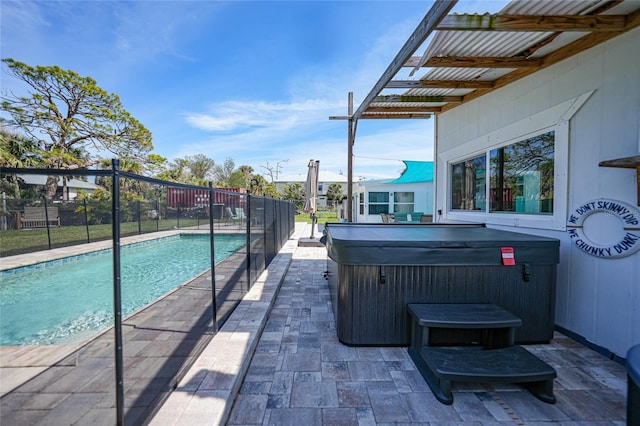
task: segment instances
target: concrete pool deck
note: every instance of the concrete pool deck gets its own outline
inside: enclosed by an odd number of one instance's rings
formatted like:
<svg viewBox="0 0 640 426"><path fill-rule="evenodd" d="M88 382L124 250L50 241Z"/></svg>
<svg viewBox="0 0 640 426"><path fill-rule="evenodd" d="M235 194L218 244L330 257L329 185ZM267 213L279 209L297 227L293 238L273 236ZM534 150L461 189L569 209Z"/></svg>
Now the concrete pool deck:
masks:
<svg viewBox="0 0 640 426"><path fill-rule="evenodd" d="M12 256L2 258L0 262L0 271L15 268L22 267L67 257L82 255L90 252L111 249L113 244L111 239L90 243L71 246ZM208 230L191 228L185 228L177 230L170 230L125 237L121 237L121 245L125 245L186 233L208 234ZM241 233L244 231L231 227L220 229L216 228L215 232L234 233Z"/></svg>
<svg viewBox="0 0 640 426"><path fill-rule="evenodd" d="M42 346L0 346L0 424L65 424L82 423L115 424L115 383L113 330L109 329L85 342L77 344ZM127 424L139 423L156 409L213 335L210 329L211 311L211 273L206 273L181 285L162 298L140 309L123 320L126 416ZM2 259L2 267L16 267L111 248L111 240ZM233 285L234 267L223 262L216 266L216 285L218 293L225 292L225 300L218 299L219 320L230 315L235 304L241 300L243 292ZM180 233L208 233L206 230L184 229L122 239L127 244ZM226 227L215 232L235 233L244 231L233 227ZM277 263L272 263L271 272Z"/></svg>
<svg viewBox="0 0 640 426"><path fill-rule="evenodd" d="M337 340L328 287L321 273L326 269L326 250L299 241L310 233L308 225L296 224L296 231L214 337L203 340L192 339L193 350L186 354L186 346L169 352L166 347L181 332L175 320L169 321L173 312L188 312L188 306L168 305L157 311L168 318L163 331L144 329L143 319L131 323L124 350L130 353L125 373L127 424L178 425L247 424L389 424L393 423L502 424L578 424L582 425L625 424L626 408L626 372L624 367L558 333L550 344L526 347L558 370L554 391L559 402L554 405L544 404L517 385L454 384L454 404L448 407L438 403L408 356L406 347L347 347ZM0 401L0 424L115 424L114 374L112 369L113 347L106 342L94 342L83 353L78 352L8 393ZM179 371L180 379L154 393L169 367L190 357L189 367ZM151 358L166 356L165 370L152 367ZM137 382L131 382L137 373L140 377Z"/></svg>

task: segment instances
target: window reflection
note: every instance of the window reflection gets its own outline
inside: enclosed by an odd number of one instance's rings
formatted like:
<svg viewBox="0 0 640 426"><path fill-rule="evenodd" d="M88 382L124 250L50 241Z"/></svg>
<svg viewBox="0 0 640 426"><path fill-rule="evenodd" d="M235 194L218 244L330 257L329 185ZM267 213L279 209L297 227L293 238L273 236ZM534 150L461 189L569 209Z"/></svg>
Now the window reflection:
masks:
<svg viewBox="0 0 640 426"><path fill-rule="evenodd" d="M382 213L389 213L389 193L385 191L386 192L369 192L369 197L368 215L374 215Z"/></svg>
<svg viewBox="0 0 640 426"><path fill-rule="evenodd" d="M394 213L410 213L414 212L414 192L394 192Z"/></svg>
<svg viewBox="0 0 640 426"><path fill-rule="evenodd" d="M551 131L520 142L496 149L490 151L491 182L490 193L490 212L511 212L531 214L548 214L553 213L554 161L554 132Z"/></svg>
<svg viewBox="0 0 640 426"><path fill-rule="evenodd" d="M485 194L486 186L486 154L457 163L452 166L452 204L451 208L454 210L486 210L486 198Z"/></svg>

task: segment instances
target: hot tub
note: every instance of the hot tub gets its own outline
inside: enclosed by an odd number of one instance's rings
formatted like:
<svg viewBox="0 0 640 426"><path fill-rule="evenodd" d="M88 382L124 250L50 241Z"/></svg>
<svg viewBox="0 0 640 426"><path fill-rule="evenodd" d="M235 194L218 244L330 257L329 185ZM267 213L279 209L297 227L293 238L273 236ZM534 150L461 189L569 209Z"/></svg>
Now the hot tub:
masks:
<svg viewBox="0 0 640 426"><path fill-rule="evenodd" d="M556 270L559 259L559 240L487 228L482 225L400 224L374 224L328 223L326 227L326 238L328 279L339 341L349 345L364 346L408 346L410 328L406 305L410 303L494 303L522 319L523 325L516 329L515 343L547 343L553 337L555 300ZM513 251L514 266L503 265L503 248L506 252ZM442 344L457 343L454 337L442 335Z"/></svg>

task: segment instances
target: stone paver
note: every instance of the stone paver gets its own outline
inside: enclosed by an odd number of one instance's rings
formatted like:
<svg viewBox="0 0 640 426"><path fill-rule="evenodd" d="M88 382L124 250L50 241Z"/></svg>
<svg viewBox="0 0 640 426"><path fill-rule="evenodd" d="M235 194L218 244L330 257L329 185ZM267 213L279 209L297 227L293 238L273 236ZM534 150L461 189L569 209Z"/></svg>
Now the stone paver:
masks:
<svg viewBox="0 0 640 426"><path fill-rule="evenodd" d="M278 351L268 354L254 354L260 338L265 328L268 316L276 300L277 293L290 266L292 253L296 250L297 239L289 239L267 268L195 361L194 365L186 374L149 423L153 425L222 424L228 420L231 408L246 375L248 382L273 381L273 372L270 366L277 362ZM248 406L236 413L234 418L251 425L264 415L264 408L267 403L267 398L264 394L260 400L247 400ZM250 365L251 356L265 357L262 361ZM304 227L295 230L297 235ZM238 399L238 403L242 406L242 399Z"/></svg>
<svg viewBox="0 0 640 426"><path fill-rule="evenodd" d="M555 393L559 401L554 405L544 404L518 385L454 384L454 404L448 407L437 401L409 357L405 347L351 347L341 344L337 339L328 286L322 274L326 268L326 249L311 247L298 247L274 305L227 422L231 425L261 424L266 425L294 424L299 425L438 424L547 424L551 422L586 425L625 423L626 373L622 366L558 333L550 344L527 347L557 369L559 376L555 383Z"/></svg>
<svg viewBox="0 0 640 426"><path fill-rule="evenodd" d="M173 390L165 389L167 396L149 425L347 425L398 424L527 424L624 425L626 412L626 372L624 367L560 334L549 344L526 347L559 371L554 390L558 401L554 406L543 403L517 385L453 384L455 403L448 407L437 402L404 348L352 347L342 345L337 339L328 286L322 274L326 268L326 250L308 243L297 246L298 235L308 235L308 229L297 228L294 238L290 240L215 336L197 347L198 353L187 350L175 351L175 357L194 356L191 367ZM93 380L78 379L92 394L88 396L63 394L59 397L45 391L44 383L31 383L11 398L1 398L1 424L113 424L116 416L113 407L112 372L97 363ZM151 333L141 332L139 343L128 346L132 357L129 367L152 380L146 386L160 386L165 370L145 363L139 357L148 352L162 353L162 345L153 346L160 340L144 341ZM142 424L148 396L142 383L129 391L141 405L131 407L127 424ZM109 344L91 346L86 356L78 355L73 361L81 364L86 357L111 357L113 349ZM61 380L58 389L67 389L73 376L64 380L65 371L53 369L41 374L48 384ZM57 414L53 423L44 414L48 410ZM87 412L80 407L93 404L93 409Z"/></svg>
<svg viewBox="0 0 640 426"><path fill-rule="evenodd" d="M124 412L125 424L142 424L148 421L169 396L176 398L186 424L193 424L192 418L199 419L213 407L219 406L221 414L228 411L230 394L236 392L249 359L242 357L252 353L263 320L275 297L275 292L290 263L290 256L285 248L274 260L238 308L233 310L236 301L244 282L240 282L237 288L232 288L229 280L217 272L224 272L224 264L235 262L233 256L223 262L216 271L216 288L232 295L218 301L218 314L230 320L216 336L212 346L208 345L214 336L211 331L211 278L205 274L176 289L168 295L123 320ZM80 346L58 347L45 351L21 348L3 347L0 354L3 385L0 403L0 423L9 425L36 424L99 424L112 425L116 423L115 396L114 338L113 331L108 331ZM40 260L73 254L77 247L50 251L40 255ZM22 264L35 259L16 256L6 263ZM177 386L177 392L170 392L178 385L177 381L186 374L183 387ZM184 400L179 397L183 389L193 397ZM295 244L292 239L289 243L291 253ZM146 235L128 241L146 239ZM33 362L41 367L37 370L32 367ZM239 255L242 263L246 256ZM229 319L232 312L238 314Z"/></svg>

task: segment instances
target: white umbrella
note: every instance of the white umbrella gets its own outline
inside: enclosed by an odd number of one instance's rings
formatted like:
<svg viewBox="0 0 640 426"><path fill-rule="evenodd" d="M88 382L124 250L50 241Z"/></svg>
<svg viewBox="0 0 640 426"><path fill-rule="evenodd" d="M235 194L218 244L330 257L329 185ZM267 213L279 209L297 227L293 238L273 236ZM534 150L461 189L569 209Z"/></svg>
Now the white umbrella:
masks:
<svg viewBox="0 0 640 426"><path fill-rule="evenodd" d="M311 214L312 221L311 238L314 238L314 228L316 221L316 212L318 181L319 161L310 160L308 167L308 173L305 185L305 203L303 211Z"/></svg>

